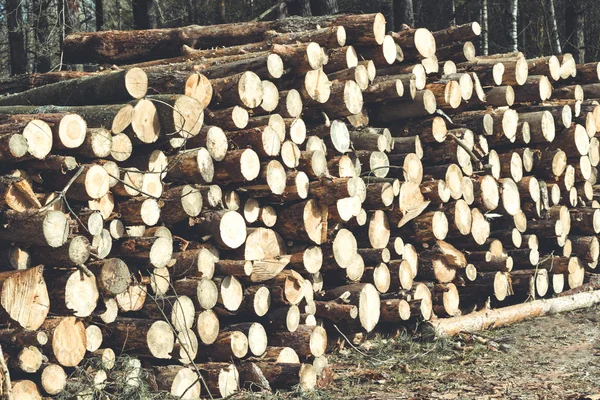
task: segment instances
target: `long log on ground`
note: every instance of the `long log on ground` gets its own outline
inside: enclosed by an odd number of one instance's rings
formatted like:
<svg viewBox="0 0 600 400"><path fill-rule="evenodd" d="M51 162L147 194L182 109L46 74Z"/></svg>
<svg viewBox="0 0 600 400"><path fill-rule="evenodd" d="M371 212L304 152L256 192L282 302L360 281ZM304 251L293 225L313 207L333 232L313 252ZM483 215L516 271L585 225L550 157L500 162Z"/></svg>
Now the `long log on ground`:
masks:
<svg viewBox="0 0 600 400"><path fill-rule="evenodd" d="M475 332L487 329L491 327L499 327L508 325L519 322L526 319L539 316L550 315L577 310L584 308L588 308L600 303L600 291L596 291L580 293L569 296L560 297L551 299L542 299L497 309L486 309L462 316L429 322L438 336L452 336L464 331L471 332Z"/></svg>

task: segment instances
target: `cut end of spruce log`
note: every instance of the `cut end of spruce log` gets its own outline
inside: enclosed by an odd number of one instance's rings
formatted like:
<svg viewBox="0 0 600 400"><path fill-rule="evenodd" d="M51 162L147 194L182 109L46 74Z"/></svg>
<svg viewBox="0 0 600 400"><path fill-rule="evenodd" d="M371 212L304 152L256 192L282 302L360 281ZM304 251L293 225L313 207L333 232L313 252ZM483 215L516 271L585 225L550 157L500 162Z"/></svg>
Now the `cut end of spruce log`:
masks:
<svg viewBox="0 0 600 400"><path fill-rule="evenodd" d="M42 160L49 154L52 148L53 140L52 130L46 122L36 119L34 119L27 124L21 133L27 141L27 150L29 154L35 158Z"/></svg>
<svg viewBox="0 0 600 400"><path fill-rule="evenodd" d="M84 119L80 116L76 114L68 114L61 119L58 131L58 137L62 146L69 149L76 148L82 145L85 139L87 126Z"/></svg>
<svg viewBox="0 0 600 400"><path fill-rule="evenodd" d="M246 241L246 225L243 217L240 213L233 211L229 211L224 214L219 224L219 236L221 241L227 246L232 249L235 249L241 246Z"/></svg>
<svg viewBox="0 0 600 400"><path fill-rule="evenodd" d="M238 93L240 101L248 108L256 108L261 104L264 95L262 82L259 76L253 72L249 71L245 71L239 80L238 87Z"/></svg>
<svg viewBox="0 0 600 400"><path fill-rule="evenodd" d="M146 94L148 89L148 78L145 72L141 68L134 67L127 71L125 75L125 88L127 92L131 97L135 99L139 99L143 98Z"/></svg>
<svg viewBox="0 0 600 400"><path fill-rule="evenodd" d="M365 284L359 295L359 318L361 325L367 332L371 332L375 327L379 321L380 313L380 300L379 293L375 287L371 284Z"/></svg>
<svg viewBox="0 0 600 400"><path fill-rule="evenodd" d="M414 34L414 43L415 47L421 56L426 58L435 56L436 51L436 42L434 37L432 33L428 29L422 28L417 28Z"/></svg>
<svg viewBox="0 0 600 400"><path fill-rule="evenodd" d="M56 364L49 364L43 369L41 376L41 384L45 392L52 396L57 395L63 391L66 385L67 381L67 375L64 369L60 365Z"/></svg>
<svg viewBox="0 0 600 400"><path fill-rule="evenodd" d="M84 357L86 350L86 340L85 325L74 317L60 318L60 321L53 331L52 336L52 348L54 356L60 365L67 367L73 367L78 365Z"/></svg>
<svg viewBox="0 0 600 400"><path fill-rule="evenodd" d="M267 58L267 69L269 73L274 79L278 79L283 76L285 71L284 64L282 59L279 55L272 53Z"/></svg>
<svg viewBox="0 0 600 400"><path fill-rule="evenodd" d="M170 359L175 343L175 337L170 325L164 321L155 321L149 328L146 335L146 343L153 357L161 359Z"/></svg>
<svg viewBox="0 0 600 400"><path fill-rule="evenodd" d="M43 234L46 242L50 247L56 248L61 246L67 242L69 231L69 221L67 217L62 211L52 210L47 212L47 213L43 220L42 227Z"/></svg>
<svg viewBox="0 0 600 400"><path fill-rule="evenodd" d="M131 125L136 139L143 143L153 143L157 141L161 130L160 123L156 107L150 99L142 99L137 102L134 108Z"/></svg>
<svg viewBox="0 0 600 400"><path fill-rule="evenodd" d="M199 312L196 322L196 329L199 338L201 342L205 345L209 345L215 342L218 336L220 327L218 318L214 312L210 310L206 310L200 313Z"/></svg>

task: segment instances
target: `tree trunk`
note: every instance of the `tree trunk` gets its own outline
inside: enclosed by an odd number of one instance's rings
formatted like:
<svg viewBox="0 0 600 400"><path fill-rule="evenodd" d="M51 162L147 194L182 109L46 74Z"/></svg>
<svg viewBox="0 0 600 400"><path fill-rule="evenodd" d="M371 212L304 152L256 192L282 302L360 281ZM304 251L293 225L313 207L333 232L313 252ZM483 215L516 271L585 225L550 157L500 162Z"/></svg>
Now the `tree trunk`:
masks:
<svg viewBox="0 0 600 400"><path fill-rule="evenodd" d="M584 8L580 0L572 0L567 3L565 11L566 33L567 37L566 41L568 45L565 50L573 53L573 56L578 64L582 64L585 63L585 49L584 26Z"/></svg>
<svg viewBox="0 0 600 400"><path fill-rule="evenodd" d="M406 27L404 25L409 26L407 27L412 28L415 26L415 22L413 4L413 0L399 0L395 5L394 14L394 18L397 29L401 30Z"/></svg>
<svg viewBox="0 0 600 400"><path fill-rule="evenodd" d="M150 16L149 12L151 5L151 0L132 0L132 9L133 17L134 29L138 30L149 29L151 28Z"/></svg>
<svg viewBox="0 0 600 400"><path fill-rule="evenodd" d="M547 8L549 15L550 20L549 23L551 27L551 33L550 42L552 51L554 54L558 54L562 53L562 50L558 33L557 21L555 9L554 0L547 0Z"/></svg>
<svg viewBox="0 0 600 400"><path fill-rule="evenodd" d="M24 24L22 14L22 3L18 0L7 0L5 6L8 30L8 36L10 59L10 71L11 75L23 74L27 72L27 57L25 41L23 30L22 28Z"/></svg>
<svg viewBox="0 0 600 400"><path fill-rule="evenodd" d="M488 26L488 0L482 0L481 21L481 51L482 55L487 56L488 54L488 37L489 33Z"/></svg>
<svg viewBox="0 0 600 400"><path fill-rule="evenodd" d="M102 31L104 26L104 13L103 0L95 0L95 7L96 27L96 31Z"/></svg>
<svg viewBox="0 0 600 400"><path fill-rule="evenodd" d="M312 0L310 5L313 11L313 15L331 15L339 13L338 0Z"/></svg>
<svg viewBox="0 0 600 400"><path fill-rule="evenodd" d="M399 30L394 23L394 0L379 0L379 7L380 11L384 16L386 20L386 32L395 31Z"/></svg>
<svg viewBox="0 0 600 400"><path fill-rule="evenodd" d="M510 9L510 13L511 17L510 22L510 38L511 40L510 49L515 52L518 51L518 6L519 0L511 0Z"/></svg>
<svg viewBox="0 0 600 400"><path fill-rule="evenodd" d="M36 51L33 69L37 72L48 72L51 68L51 60L50 56L51 52L48 41L50 34L49 28L48 11L47 11L50 5L50 2L46 0L36 0L38 1L33 1L34 13L36 24L35 34L37 43L36 44Z"/></svg>
<svg viewBox="0 0 600 400"><path fill-rule="evenodd" d="M295 0L286 2L288 14L291 15L296 15L304 17L312 16L310 0Z"/></svg>

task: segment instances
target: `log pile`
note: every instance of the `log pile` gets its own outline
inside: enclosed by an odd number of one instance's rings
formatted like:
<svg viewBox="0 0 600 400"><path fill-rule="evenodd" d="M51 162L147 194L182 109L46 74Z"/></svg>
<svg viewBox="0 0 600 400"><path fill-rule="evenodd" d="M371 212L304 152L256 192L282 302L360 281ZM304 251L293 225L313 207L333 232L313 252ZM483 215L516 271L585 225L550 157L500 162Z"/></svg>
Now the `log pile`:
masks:
<svg viewBox="0 0 600 400"><path fill-rule="evenodd" d="M518 52L477 57L472 41L481 33L477 22L432 32L422 28L386 33L382 14L283 19L279 21L141 31L114 31L71 34L64 39L66 63L106 63L114 66L96 73L60 72L8 79L0 83L0 155L1 162L0 291L3 389L12 391L14 398L53 396L77 386L74 368L90 357L102 361L85 370L95 384L79 395L88 398L118 380L135 389L142 381L141 368L147 368L153 388L191 399L202 396L225 397L240 389L313 389L328 370L326 354L341 336L359 340L361 333L461 315L463 319L486 307L513 306L578 287L594 276L600 252L600 187L597 183L600 148L599 63L576 65L569 54L531 59ZM120 353L129 354L127 375L113 367Z"/></svg>

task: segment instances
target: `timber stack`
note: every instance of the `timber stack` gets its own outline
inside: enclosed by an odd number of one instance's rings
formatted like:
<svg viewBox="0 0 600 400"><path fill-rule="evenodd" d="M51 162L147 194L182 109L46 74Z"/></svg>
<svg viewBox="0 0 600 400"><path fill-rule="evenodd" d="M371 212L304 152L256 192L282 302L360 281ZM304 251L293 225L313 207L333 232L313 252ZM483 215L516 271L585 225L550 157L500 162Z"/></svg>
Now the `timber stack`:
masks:
<svg viewBox="0 0 600 400"><path fill-rule="evenodd" d="M310 391L331 373L325 353L346 338L357 340L367 332L401 328L419 321L430 321L556 295L592 279L599 259L600 191L597 181L600 149L599 63L577 65L569 54L532 59L518 53L477 56L473 42L481 32L477 22L433 32L413 28L387 34L382 14L283 19L278 21L140 31L114 31L71 34L64 40L64 61L73 64L99 64L99 72L61 71L0 81L1 226L0 277L2 389L19 399L73 393L82 378L72 371L86 359L102 360L85 370L95 383L79 396L90 398L119 379L136 390L146 369L156 390L165 390L183 398L225 397L242 388L273 390L299 386ZM113 368L121 353L129 355L127 376Z"/></svg>

